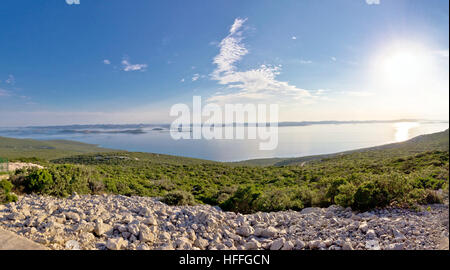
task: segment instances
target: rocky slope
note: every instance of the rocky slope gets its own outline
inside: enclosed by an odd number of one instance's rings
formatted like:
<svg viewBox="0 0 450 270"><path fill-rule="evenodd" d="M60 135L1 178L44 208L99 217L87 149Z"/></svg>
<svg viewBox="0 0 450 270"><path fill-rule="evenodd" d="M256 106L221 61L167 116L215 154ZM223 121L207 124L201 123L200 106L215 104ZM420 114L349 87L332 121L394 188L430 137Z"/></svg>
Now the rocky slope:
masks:
<svg viewBox="0 0 450 270"><path fill-rule="evenodd" d="M325 209L317 208L307 208L299 212L291 211L245 215L222 211L215 207L205 205L176 207L166 205L153 198L137 197L128 197L116 195L75 195L68 199L61 199L50 197L28 195L20 198L18 202L0 206L0 228L11 231L42 244L52 249L197 249L267 249L276 250L331 249L448 249L448 204L424 206L422 211L416 211L400 209L389 209L360 213L334 206Z"/></svg>

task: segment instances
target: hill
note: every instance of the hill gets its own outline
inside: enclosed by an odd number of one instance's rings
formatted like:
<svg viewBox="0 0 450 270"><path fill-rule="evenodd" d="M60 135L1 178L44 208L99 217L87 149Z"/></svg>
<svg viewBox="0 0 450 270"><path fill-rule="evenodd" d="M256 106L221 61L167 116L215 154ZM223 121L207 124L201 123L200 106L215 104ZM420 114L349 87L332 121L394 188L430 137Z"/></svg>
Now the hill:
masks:
<svg viewBox="0 0 450 270"><path fill-rule="evenodd" d="M406 155L428 151L449 151L449 129L441 132L431 134L421 135L404 142L388 144L384 145L360 149L330 154L318 155L290 158L278 158L256 159L235 162L233 163L239 165L258 166L277 166L300 165L310 161L319 160L354 153L360 157L371 156L374 158L389 155L397 156Z"/></svg>
<svg viewBox="0 0 450 270"><path fill-rule="evenodd" d="M112 149L102 148L96 145L83 143L74 141L62 140L47 140L19 139L3 137L0 137L0 157L11 159L26 158L51 159L80 154L99 152L113 151Z"/></svg>
<svg viewBox="0 0 450 270"><path fill-rule="evenodd" d="M70 151L64 152L64 156L37 161L46 169L26 171L18 171L10 177L15 193L35 193L66 197L74 192L81 194L94 194L107 193L134 196L161 197L168 204L190 204L201 203L220 206L224 210L245 213L279 211L290 209L297 210L313 206L325 207L334 204L361 210L390 206L411 207L421 204L442 202L448 191L449 159L448 131L418 137L403 143L393 144L319 157L306 157L284 161L277 161L276 166L249 166L245 164L225 163L165 155L119 151L69 155ZM45 158L50 150L61 151L61 147L49 149L43 148L42 144L33 144L32 151L39 158ZM19 156L21 148L13 148L15 156ZM90 148L85 150L94 151L98 148Z"/></svg>

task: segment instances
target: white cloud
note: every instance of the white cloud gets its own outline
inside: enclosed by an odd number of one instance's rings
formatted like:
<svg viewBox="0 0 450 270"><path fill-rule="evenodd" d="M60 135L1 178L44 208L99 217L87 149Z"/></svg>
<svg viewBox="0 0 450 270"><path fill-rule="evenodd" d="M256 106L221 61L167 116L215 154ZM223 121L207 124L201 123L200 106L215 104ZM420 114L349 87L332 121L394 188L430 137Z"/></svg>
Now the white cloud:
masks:
<svg viewBox="0 0 450 270"><path fill-rule="evenodd" d="M15 77L13 75L9 75L8 77L9 78L5 80L5 83L13 85L15 84Z"/></svg>
<svg viewBox="0 0 450 270"><path fill-rule="evenodd" d="M183 78L182 77L181 82L185 82L185 79Z"/></svg>
<svg viewBox="0 0 450 270"><path fill-rule="evenodd" d="M331 60L335 62L336 60L337 62L337 58L333 56L332 55Z"/></svg>
<svg viewBox="0 0 450 270"><path fill-rule="evenodd" d="M291 38L292 40L296 40L298 38L296 36L292 36Z"/></svg>
<svg viewBox="0 0 450 270"><path fill-rule="evenodd" d="M213 72L212 76L217 79L221 77L221 74L226 73L231 73L235 69L234 64L238 61L245 55L249 52L248 51L241 42L242 42L242 33L243 32L239 31L243 24L247 19L243 19L237 18L234 22L230 29L229 35L221 41L219 45L220 49L220 53L214 58L213 63L217 65L217 69Z"/></svg>
<svg viewBox="0 0 450 270"><path fill-rule="evenodd" d="M6 90L2 89L0 89L0 97L5 96L10 96L10 92Z"/></svg>
<svg viewBox="0 0 450 270"><path fill-rule="evenodd" d="M110 65L111 64L110 60L106 59L102 61L104 62L103 63L107 65Z"/></svg>
<svg viewBox="0 0 450 270"><path fill-rule="evenodd" d="M228 35L219 43L220 50L219 54L214 58L213 62L218 67L211 73L211 78L220 84L226 86L226 89L238 91L239 92L217 93L207 100L211 102L242 102L245 100L268 102L302 102L306 103L315 97L308 91L297 87L286 82L280 81L276 79L281 70L281 65L277 66L261 65L256 68L244 71L238 71L236 65L248 52L243 43L243 34L241 29L246 19L237 18L231 27Z"/></svg>
<svg viewBox="0 0 450 270"><path fill-rule="evenodd" d="M380 4L380 0L365 0L365 2L369 5L374 5L372 4L376 5L379 5Z"/></svg>
<svg viewBox="0 0 450 270"><path fill-rule="evenodd" d="M301 64L312 64L312 61L310 60L306 60L300 59L299 62Z"/></svg>
<svg viewBox="0 0 450 270"><path fill-rule="evenodd" d="M122 63L124 72L125 71L142 71L146 69L147 68L147 64L131 64L128 59L123 59L121 63Z"/></svg>
<svg viewBox="0 0 450 270"><path fill-rule="evenodd" d="M342 93L349 96L356 97L366 97L373 96L374 94L374 93L366 91L343 91Z"/></svg>
<svg viewBox="0 0 450 270"><path fill-rule="evenodd" d="M198 74L194 74L192 78L192 81L197 81L200 77L200 75Z"/></svg>

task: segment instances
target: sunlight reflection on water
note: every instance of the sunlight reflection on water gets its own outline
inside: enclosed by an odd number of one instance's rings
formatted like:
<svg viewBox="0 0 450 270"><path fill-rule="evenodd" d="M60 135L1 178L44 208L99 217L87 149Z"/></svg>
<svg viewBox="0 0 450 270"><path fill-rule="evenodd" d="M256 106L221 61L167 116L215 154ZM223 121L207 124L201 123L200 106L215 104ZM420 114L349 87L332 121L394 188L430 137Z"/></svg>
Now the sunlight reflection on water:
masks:
<svg viewBox="0 0 450 270"><path fill-rule="evenodd" d="M416 122L401 122L395 124L395 140L396 142L400 142L408 140L409 138L410 129L420 126L420 124Z"/></svg>

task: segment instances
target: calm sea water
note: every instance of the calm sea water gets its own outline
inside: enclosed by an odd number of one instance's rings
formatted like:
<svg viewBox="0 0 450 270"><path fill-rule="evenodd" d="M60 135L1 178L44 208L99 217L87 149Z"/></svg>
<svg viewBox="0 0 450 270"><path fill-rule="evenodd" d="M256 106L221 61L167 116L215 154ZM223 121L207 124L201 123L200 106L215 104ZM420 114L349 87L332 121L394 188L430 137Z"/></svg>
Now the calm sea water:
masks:
<svg viewBox="0 0 450 270"><path fill-rule="evenodd" d="M14 132L10 129L0 129L0 136L40 139L65 139L97 144L103 147L133 151L147 152L167 154L221 161L235 161L259 158L282 157L295 157L331 153L403 141L422 134L427 134L442 131L449 128L449 123L431 123L402 122L398 123L327 124L304 126L279 127L278 147L274 150L266 151L259 150L259 140L204 140L173 140L168 130L154 130L150 128L144 128L145 133L139 134L108 134L104 133L86 134L64 134L47 132L40 132L35 129L31 130L23 130Z"/></svg>

